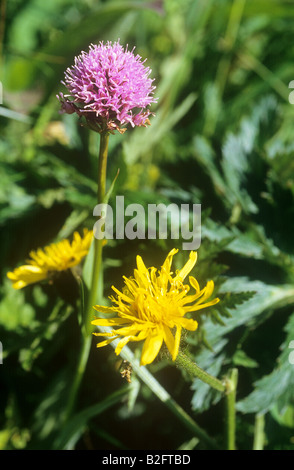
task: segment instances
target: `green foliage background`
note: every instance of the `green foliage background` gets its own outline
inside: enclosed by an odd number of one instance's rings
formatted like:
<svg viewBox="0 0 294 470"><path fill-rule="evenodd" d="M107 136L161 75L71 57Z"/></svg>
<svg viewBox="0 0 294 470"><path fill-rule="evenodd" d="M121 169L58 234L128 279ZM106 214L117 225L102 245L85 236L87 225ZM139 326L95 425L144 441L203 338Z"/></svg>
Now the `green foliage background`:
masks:
<svg viewBox="0 0 294 470"><path fill-rule="evenodd" d="M201 285L213 278L221 303L199 316L199 331L183 338L183 345L201 367L220 378L233 366L239 370L237 398L237 449L251 449L254 445L255 418L264 417L265 449L294 449L294 366L290 360L290 342L294 340L294 267L293 244L294 220L294 152L293 137L294 107L291 103L289 83L294 79L293 6L291 1L265 0L100 1L96 0L2 0L0 26L1 81L3 86L3 103L0 107L0 270L0 339L3 346L3 362L0 366L0 449L201 449L207 447L134 374L131 386L119 374L119 362L110 346L98 350L93 346L78 401L76 413L69 427L62 428L62 415L73 379L80 342L79 303L72 285L64 278L59 285L34 285L20 291L13 290L5 274L24 262L30 250L71 235L75 229L91 228L95 221L92 214L96 201L96 187L98 136L81 127L74 116L60 115L56 94L64 89L60 82L66 67L72 64L74 56L93 42L119 39L147 59L156 80L158 102L149 128L129 130L123 135L111 136L108 175L109 185L120 168L113 195L125 195L126 202L202 204L202 238L195 274ZM219 394L197 380L193 381L163 357L148 369L176 401L219 445L223 445L223 403ZM110 240L104 251L105 303L112 285L122 286L122 275L131 275L137 254L141 254L148 266L159 266L172 247L182 248L182 240L146 240ZM187 259L187 252L181 252L175 259L179 266Z"/></svg>

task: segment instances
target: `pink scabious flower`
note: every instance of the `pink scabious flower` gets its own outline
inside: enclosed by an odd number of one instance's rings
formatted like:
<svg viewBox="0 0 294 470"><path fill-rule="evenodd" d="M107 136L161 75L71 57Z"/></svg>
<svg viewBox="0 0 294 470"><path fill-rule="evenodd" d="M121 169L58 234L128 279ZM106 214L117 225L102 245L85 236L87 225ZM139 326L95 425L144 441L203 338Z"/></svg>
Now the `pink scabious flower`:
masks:
<svg viewBox="0 0 294 470"><path fill-rule="evenodd" d="M105 45L102 41L97 45L91 44L88 53L83 52L75 58L75 63L65 71L65 78L63 82L69 93L65 95L61 93L57 96L62 106L61 112L71 114L75 112L82 118L84 118L88 126L98 132L115 131L123 132L127 129L121 127L129 124L133 126L145 126L150 123L148 118L151 113L146 107L157 100L152 97L154 92L153 79L149 78L152 69L145 66L141 57L128 50L128 46L124 49L118 41L112 44L109 40Z"/></svg>

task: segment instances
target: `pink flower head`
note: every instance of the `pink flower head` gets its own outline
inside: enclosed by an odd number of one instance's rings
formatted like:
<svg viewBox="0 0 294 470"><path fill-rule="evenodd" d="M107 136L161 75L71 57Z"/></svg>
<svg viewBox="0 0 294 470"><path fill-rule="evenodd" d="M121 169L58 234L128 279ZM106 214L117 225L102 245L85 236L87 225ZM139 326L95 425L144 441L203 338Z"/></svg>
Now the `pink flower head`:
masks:
<svg viewBox="0 0 294 470"><path fill-rule="evenodd" d="M61 111L70 114L76 112L80 117L84 117L89 127L99 132L107 130L111 131L116 130L125 131L120 127L129 123L133 126L145 126L150 123L148 117L151 113L146 107L157 100L152 97L154 89L153 79L149 78L151 71L149 67L145 67L141 57L128 50L128 46L124 50L118 41L112 44L109 40L105 45L101 42L97 45L91 45L88 53L82 52L75 60L75 64L65 70L65 79L63 83L69 91L68 95L59 94L58 98L63 106Z"/></svg>

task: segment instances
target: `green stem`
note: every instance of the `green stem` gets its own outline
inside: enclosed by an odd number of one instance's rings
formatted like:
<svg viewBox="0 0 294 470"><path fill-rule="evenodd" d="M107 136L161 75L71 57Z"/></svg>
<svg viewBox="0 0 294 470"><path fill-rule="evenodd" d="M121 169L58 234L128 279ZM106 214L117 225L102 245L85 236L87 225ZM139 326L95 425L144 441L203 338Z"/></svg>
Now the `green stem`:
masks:
<svg viewBox="0 0 294 470"><path fill-rule="evenodd" d="M264 446L264 428L265 422L264 413L258 413L255 418L254 439L253 446L253 450L263 450Z"/></svg>
<svg viewBox="0 0 294 470"><path fill-rule="evenodd" d="M82 326L82 341L79 359L75 377L70 392L67 409L65 413L65 419L67 420L70 416L75 406L76 401L81 382L84 374L88 359L91 346L92 338L91 318L94 306L98 297L100 277L102 265L102 254L103 240L94 239L94 256L91 286L84 314L84 323ZM102 203L105 197L106 181L107 160L108 152L109 132L100 133L99 163L98 172L98 183L97 200L98 204Z"/></svg>
<svg viewBox="0 0 294 470"><path fill-rule="evenodd" d="M103 240L94 238L94 260L93 265L91 287L87 304L86 319L86 333L88 334L92 333L91 322L91 318L93 310L93 306L97 301L99 290L99 282L102 266L102 256ZM106 184L107 162L108 150L109 134L108 132L100 133L99 165L98 172L98 181L97 204L103 204L106 191Z"/></svg>
<svg viewBox="0 0 294 470"><path fill-rule="evenodd" d="M97 198L98 204L103 203L106 191L106 178L107 166L108 148L109 138L109 134L107 131L100 134L100 142L99 157L98 180L98 185Z"/></svg>
<svg viewBox="0 0 294 470"><path fill-rule="evenodd" d="M235 406L236 402L236 393L238 377L238 373L237 369L232 369L229 374L226 380L226 430L227 446L227 450L236 450L235 438L236 432L236 410Z"/></svg>
<svg viewBox="0 0 294 470"><path fill-rule="evenodd" d="M226 388L226 384L215 377L211 375L202 369L188 357L184 353L180 352L179 353L176 359L176 363L181 367L185 368L186 371L191 375L198 378L204 382L208 384L213 388L221 392L225 392Z"/></svg>
<svg viewBox="0 0 294 470"><path fill-rule="evenodd" d="M64 417L66 423L71 416L75 406L79 389L81 384L84 373L88 359L91 345L91 336L86 337L82 334L82 343L80 351L80 354L76 371L74 379L70 389L70 394L68 399L67 406Z"/></svg>

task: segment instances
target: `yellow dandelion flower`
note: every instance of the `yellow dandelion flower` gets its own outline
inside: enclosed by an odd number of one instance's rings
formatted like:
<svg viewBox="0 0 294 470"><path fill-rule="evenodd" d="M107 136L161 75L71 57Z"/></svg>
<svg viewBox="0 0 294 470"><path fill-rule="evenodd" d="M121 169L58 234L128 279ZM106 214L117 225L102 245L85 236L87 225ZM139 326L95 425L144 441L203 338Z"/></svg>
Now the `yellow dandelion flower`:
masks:
<svg viewBox="0 0 294 470"><path fill-rule="evenodd" d="M20 289L26 286L52 277L55 273L63 271L78 265L87 254L89 250L93 236L93 232L85 229L82 238L78 232L74 233L72 243L67 238L57 243L51 244L41 249L40 248L35 251L31 251L29 255L30 257L26 264L16 268L13 272L8 272L7 277L13 281L13 287L16 289Z"/></svg>
<svg viewBox="0 0 294 470"><path fill-rule="evenodd" d="M93 333L98 336L104 336L108 338L97 344L97 347L105 346L115 339L120 338L115 350L116 354L120 353L123 347L130 341L144 341L140 364L145 365L153 362L160 350L164 341L174 361L178 354L182 328L192 331L197 330L198 324L194 319L185 317L186 314L214 305L219 302L218 298L208 301L206 300L211 296L214 289L214 282L209 280L202 290L194 277L189 276L189 283L196 292L191 295L187 295L190 289L190 285L184 284L184 280L196 264L197 252L191 252L189 258L184 267L175 273L171 272L172 257L179 251L173 248L169 253L160 270L153 267L147 269L141 257L137 256L137 269L135 269L133 278L123 277L125 285L122 293L112 285L112 289L118 295L109 297L114 305L110 307L97 305L93 308L102 313L111 314L115 312L119 315L114 318L97 318L92 321L93 325L113 327L119 327L109 332Z"/></svg>

